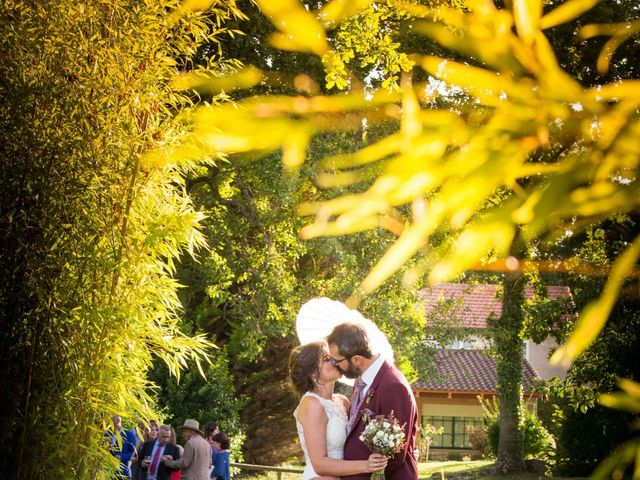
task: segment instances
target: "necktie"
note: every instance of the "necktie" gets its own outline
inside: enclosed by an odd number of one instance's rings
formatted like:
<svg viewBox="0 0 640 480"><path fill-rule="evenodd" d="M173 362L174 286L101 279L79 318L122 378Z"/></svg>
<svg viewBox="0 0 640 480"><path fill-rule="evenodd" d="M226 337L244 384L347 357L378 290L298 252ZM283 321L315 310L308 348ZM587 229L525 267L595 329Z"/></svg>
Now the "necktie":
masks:
<svg viewBox="0 0 640 480"><path fill-rule="evenodd" d="M162 451L162 446L158 445L156 449L155 453L153 457L149 471L150 475L155 475L158 466L160 455L161 449Z"/></svg>
<svg viewBox="0 0 640 480"><path fill-rule="evenodd" d="M361 402L362 393L367 384L359 376L354 385L354 388L351 400L351 404L349 418L347 426L347 432L350 432L351 429L356 420L357 413Z"/></svg>

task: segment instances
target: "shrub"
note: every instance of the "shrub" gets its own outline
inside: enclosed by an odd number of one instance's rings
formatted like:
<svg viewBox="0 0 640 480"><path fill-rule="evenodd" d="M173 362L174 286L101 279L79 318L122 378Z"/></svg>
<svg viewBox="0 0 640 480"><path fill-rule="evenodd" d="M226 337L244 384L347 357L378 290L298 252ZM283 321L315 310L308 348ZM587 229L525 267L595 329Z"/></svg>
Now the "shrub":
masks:
<svg viewBox="0 0 640 480"><path fill-rule="evenodd" d="M525 458L538 458L544 460L549 460L552 456L555 450L555 441L553 437L543 425L541 421L533 412L529 412L525 410L523 429Z"/></svg>
<svg viewBox="0 0 640 480"><path fill-rule="evenodd" d="M628 413L611 411L599 406L589 409L585 413L573 410L569 405L565 413L565 417L559 437L556 462L557 474L561 475L582 476L589 476L599 463L615 450L616 446L628 439L630 434L628 426L633 419Z"/></svg>
<svg viewBox="0 0 640 480"><path fill-rule="evenodd" d="M479 457L483 458L491 456L492 452L489 443L489 439L486 431L480 428L475 429L469 433L469 440L471 444L472 448L479 451Z"/></svg>
<svg viewBox="0 0 640 480"><path fill-rule="evenodd" d="M542 424L535 414L523 407L524 417L521 429L523 433L525 458L539 458L545 460L549 460L552 456L555 450L555 441L551 435ZM495 416L490 418L486 425L486 432L490 449L493 455L497 455L499 442L499 417Z"/></svg>

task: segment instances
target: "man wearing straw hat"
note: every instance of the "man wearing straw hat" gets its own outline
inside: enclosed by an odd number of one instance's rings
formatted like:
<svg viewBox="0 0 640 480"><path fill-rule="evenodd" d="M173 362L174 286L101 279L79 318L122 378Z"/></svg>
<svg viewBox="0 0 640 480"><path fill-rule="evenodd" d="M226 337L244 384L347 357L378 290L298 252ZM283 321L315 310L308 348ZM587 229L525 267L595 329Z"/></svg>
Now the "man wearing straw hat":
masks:
<svg viewBox="0 0 640 480"><path fill-rule="evenodd" d="M211 448L209 442L203 438L204 433L200 429L199 422L192 419L187 419L181 428L186 442L183 455L179 460L175 460L169 455L163 455L162 460L168 467L181 470L181 480L208 480L211 457Z"/></svg>

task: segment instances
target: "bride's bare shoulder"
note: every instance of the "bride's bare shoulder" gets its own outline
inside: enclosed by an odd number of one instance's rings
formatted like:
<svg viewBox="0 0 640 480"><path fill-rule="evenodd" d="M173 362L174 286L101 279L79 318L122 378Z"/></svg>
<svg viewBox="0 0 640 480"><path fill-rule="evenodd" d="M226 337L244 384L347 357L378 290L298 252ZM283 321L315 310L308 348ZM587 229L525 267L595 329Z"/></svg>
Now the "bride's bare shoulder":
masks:
<svg viewBox="0 0 640 480"><path fill-rule="evenodd" d="M321 413L324 414L325 412L324 408L321 403L319 399L312 395L305 395L300 401L297 410L299 418L304 418L309 416L313 416L317 415Z"/></svg>

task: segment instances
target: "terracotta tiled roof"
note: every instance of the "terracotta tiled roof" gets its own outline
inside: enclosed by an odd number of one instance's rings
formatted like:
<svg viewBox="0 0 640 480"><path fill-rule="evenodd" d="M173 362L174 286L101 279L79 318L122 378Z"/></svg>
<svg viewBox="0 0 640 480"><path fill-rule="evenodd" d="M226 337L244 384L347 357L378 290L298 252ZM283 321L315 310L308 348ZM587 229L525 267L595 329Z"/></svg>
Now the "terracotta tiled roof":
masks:
<svg viewBox="0 0 640 480"><path fill-rule="evenodd" d="M480 284L476 285L453 283L443 283L430 288L421 289L420 294L424 301L426 313L430 313L439 302L451 300L456 303L455 312L462 322L462 326L469 328L477 328L482 329L486 328L486 320L492 314L496 317L500 317L502 308L501 301L497 296L499 286L495 284ZM550 298L572 297L568 286L546 286ZM532 286L526 286L525 295L529 300L534 295Z"/></svg>
<svg viewBox="0 0 640 480"><path fill-rule="evenodd" d="M484 392L495 392L497 383L496 360L483 351L479 350L463 350L443 349L436 352L435 365L440 379L432 380L425 383L417 382L412 385L413 389L436 391L461 391ZM528 362L524 359L523 380L523 387L525 391L530 391L534 381L541 378Z"/></svg>

